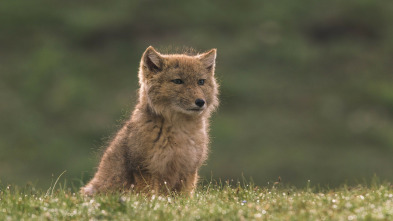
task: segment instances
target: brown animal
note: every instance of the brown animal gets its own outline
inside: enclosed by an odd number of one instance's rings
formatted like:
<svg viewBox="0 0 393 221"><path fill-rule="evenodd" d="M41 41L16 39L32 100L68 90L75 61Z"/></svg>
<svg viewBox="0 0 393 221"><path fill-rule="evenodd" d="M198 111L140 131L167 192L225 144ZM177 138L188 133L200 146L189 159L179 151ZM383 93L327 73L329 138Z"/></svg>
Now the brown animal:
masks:
<svg viewBox="0 0 393 221"><path fill-rule="evenodd" d="M130 118L121 129L107 148L100 162L98 170L93 178L81 191L84 195L91 195L111 191L132 189L136 191L159 193L180 192L191 194L196 186L198 178L198 170L207 157L209 140L208 134L209 128L209 118L212 112L218 105L218 87L214 75L215 68L216 48L205 53L192 56L181 54L174 54L166 55L158 53L151 45L144 53L140 62L139 75L139 101Z"/></svg>

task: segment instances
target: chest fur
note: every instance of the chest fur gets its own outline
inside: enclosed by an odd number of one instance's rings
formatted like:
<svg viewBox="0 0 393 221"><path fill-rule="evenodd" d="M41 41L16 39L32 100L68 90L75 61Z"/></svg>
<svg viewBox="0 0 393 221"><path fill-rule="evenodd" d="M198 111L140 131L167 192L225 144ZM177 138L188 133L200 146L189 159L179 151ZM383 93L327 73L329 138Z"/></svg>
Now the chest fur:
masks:
<svg viewBox="0 0 393 221"><path fill-rule="evenodd" d="M184 127L175 128L171 126L163 126L152 143L152 148L148 149L147 166L148 170L153 173L168 177L178 178L194 172L201 166L207 148L206 144L207 138L206 134L202 128Z"/></svg>

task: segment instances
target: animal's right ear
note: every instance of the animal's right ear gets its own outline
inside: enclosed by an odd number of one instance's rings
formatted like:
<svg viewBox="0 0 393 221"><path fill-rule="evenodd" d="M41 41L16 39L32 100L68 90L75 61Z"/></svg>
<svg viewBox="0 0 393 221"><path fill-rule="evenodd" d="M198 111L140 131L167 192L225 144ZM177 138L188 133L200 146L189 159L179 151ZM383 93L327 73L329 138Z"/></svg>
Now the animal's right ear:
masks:
<svg viewBox="0 0 393 221"><path fill-rule="evenodd" d="M151 46L149 46L144 53L142 57L142 59L143 65L151 71L157 72L162 70L163 63L163 59L161 55Z"/></svg>

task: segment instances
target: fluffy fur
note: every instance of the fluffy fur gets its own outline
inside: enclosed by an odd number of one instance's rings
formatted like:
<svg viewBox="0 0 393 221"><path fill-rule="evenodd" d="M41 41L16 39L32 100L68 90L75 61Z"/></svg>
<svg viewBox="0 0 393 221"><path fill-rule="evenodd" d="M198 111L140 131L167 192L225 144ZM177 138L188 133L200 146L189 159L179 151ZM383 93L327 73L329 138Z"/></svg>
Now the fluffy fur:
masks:
<svg viewBox="0 0 393 221"><path fill-rule="evenodd" d="M108 146L101 160L97 171L93 178L86 186L81 189L82 194L90 195L112 191L135 189L135 191L162 193L168 193L168 191L182 192L191 194L196 186L198 178L198 170L207 158L209 139L208 135L209 127L209 118L212 112L218 105L218 87L214 75L215 68L216 48L205 53L192 56L181 54L164 55L157 52L151 45L145 51L140 62L139 75L139 101L129 119Z"/></svg>

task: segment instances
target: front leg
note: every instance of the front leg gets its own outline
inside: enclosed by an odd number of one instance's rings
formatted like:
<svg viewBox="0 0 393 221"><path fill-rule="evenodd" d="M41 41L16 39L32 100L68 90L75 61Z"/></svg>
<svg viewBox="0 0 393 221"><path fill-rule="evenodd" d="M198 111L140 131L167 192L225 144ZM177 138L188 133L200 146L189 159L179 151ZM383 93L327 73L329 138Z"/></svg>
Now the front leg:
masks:
<svg viewBox="0 0 393 221"><path fill-rule="evenodd" d="M160 178L159 180L159 176L153 175L139 170L138 172L134 172L135 182L135 184L133 188L136 192L141 192L150 195L160 194L164 194L168 192L164 182Z"/></svg>
<svg viewBox="0 0 393 221"><path fill-rule="evenodd" d="M198 179L199 178L198 175L197 171L193 173L188 175L184 181L183 180L181 192L187 194L192 197L194 193L195 189L197 185Z"/></svg>

